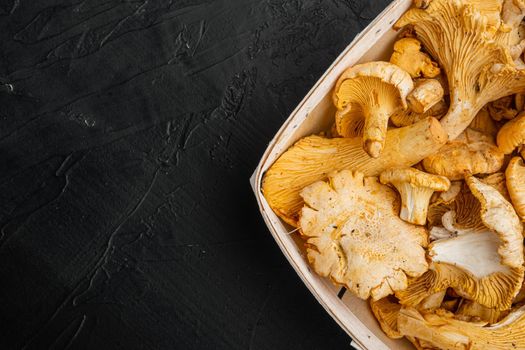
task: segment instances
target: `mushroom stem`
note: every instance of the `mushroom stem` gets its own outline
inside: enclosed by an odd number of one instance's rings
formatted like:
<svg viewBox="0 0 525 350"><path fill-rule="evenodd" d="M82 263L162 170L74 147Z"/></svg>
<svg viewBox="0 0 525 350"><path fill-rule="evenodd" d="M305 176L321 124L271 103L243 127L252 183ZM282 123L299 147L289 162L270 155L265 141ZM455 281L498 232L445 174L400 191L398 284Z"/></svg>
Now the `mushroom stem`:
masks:
<svg viewBox="0 0 525 350"><path fill-rule="evenodd" d="M427 188L414 186L409 183L405 182L403 183L392 183L398 191L401 197L402 204L400 214L401 219L417 225L422 225L426 224L429 203L434 190Z"/></svg>
<svg viewBox="0 0 525 350"><path fill-rule="evenodd" d="M525 40L522 40L517 44L513 46L510 47L510 54L513 59L516 60L522 55L524 50L525 50Z"/></svg>
<svg viewBox="0 0 525 350"><path fill-rule="evenodd" d="M377 94L375 94L374 99L375 103L364 111L365 113L365 121L363 139L365 151L373 158L378 158L383 150L388 127L388 123L391 113L385 112L380 103L379 103Z"/></svg>
<svg viewBox="0 0 525 350"><path fill-rule="evenodd" d="M406 97L414 87L412 79L409 73L394 64L387 62L378 61L354 66L346 70L337 81L333 96L334 103L340 113L336 113L336 126L339 134L344 137L352 137L357 133L353 131L362 116L366 121L363 129L363 148L372 158L378 158L384 146L389 117L400 107L407 108Z"/></svg>
<svg viewBox="0 0 525 350"><path fill-rule="evenodd" d="M517 29L525 16L525 8L524 3L520 1L510 0L504 0L502 8L502 14L501 14L503 22L507 25L512 28Z"/></svg>
<svg viewBox="0 0 525 350"><path fill-rule="evenodd" d="M341 138L329 139L317 136L312 136L301 139L287 151L270 167L265 176L262 186L262 190L271 208L288 223L295 225L297 220L297 216L304 203L299 194L302 189L315 182L325 179L330 172L348 169L362 172L367 176L375 176L387 169L399 167L410 167L435 152L446 143L447 137L437 119L430 117L409 126L388 131L383 151L379 158L372 158L363 150L361 138Z"/></svg>
<svg viewBox="0 0 525 350"><path fill-rule="evenodd" d="M525 334L521 331L525 324L525 306L511 312L508 316L498 323L488 326L483 322L468 322L459 320L451 314L421 312L414 308L401 308L398 314L397 323L398 332L408 337L416 337L420 341L428 341L430 346L424 348L441 349L504 350L525 348Z"/></svg>
<svg viewBox="0 0 525 350"><path fill-rule="evenodd" d="M394 27L399 28L410 24L414 27L417 37L429 52L440 64L448 78L451 100L451 107L448 113L442 120L442 124L448 135L449 139L453 140L465 130L482 107L490 102L515 93L522 92L525 88L525 71L514 64L509 54L509 44L506 36L497 32L501 21L499 1L492 1L493 5L476 12L472 1L433 0L428 8L424 10L413 8L406 12L398 21ZM485 5L486 1L477 0L475 4Z"/></svg>
<svg viewBox="0 0 525 350"><path fill-rule="evenodd" d="M390 338L395 339L399 339L403 337L397 330L397 318L401 305L396 302L395 299L391 299L387 297L377 301L370 299L370 307L374 315L378 321L382 329Z"/></svg>
<svg viewBox="0 0 525 350"><path fill-rule="evenodd" d="M517 92L522 92L525 88L525 70L522 69L518 70L511 67L500 64L494 64L491 69L483 71L483 77L478 79L478 83L482 82L478 90L467 91L473 87L459 86L451 89L451 102L449 110L445 116L441 119L441 123L446 132L450 141L456 139L472 122L481 109L488 103ZM450 75L449 80L450 85L453 86L452 81L459 81L464 78L458 76Z"/></svg>
<svg viewBox="0 0 525 350"><path fill-rule="evenodd" d="M444 291L437 292L423 299L420 305L421 309L426 310L424 311L434 310L440 308L444 300L446 294L446 290L442 290Z"/></svg>
<svg viewBox="0 0 525 350"><path fill-rule="evenodd" d="M440 121L448 137L451 141L457 138L472 122L483 106L472 105L472 99L466 96L462 96L461 91L451 91L451 102L449 110L445 116Z"/></svg>
<svg viewBox="0 0 525 350"><path fill-rule="evenodd" d="M421 114L425 113L442 100L444 95L444 90L441 84L438 80L434 79L422 79L417 81L414 90L409 94L407 98L407 102L411 110L417 113Z"/></svg>
<svg viewBox="0 0 525 350"><path fill-rule="evenodd" d="M515 209L520 218L522 222L525 222L525 164L524 160L520 157L514 157L510 162L506 170L506 183L508 190L510 196Z"/></svg>

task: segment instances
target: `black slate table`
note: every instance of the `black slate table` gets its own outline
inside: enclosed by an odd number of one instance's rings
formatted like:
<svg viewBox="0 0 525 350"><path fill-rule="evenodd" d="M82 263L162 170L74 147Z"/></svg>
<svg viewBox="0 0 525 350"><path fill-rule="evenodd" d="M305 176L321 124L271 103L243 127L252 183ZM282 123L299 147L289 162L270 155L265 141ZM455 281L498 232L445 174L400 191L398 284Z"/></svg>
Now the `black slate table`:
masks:
<svg viewBox="0 0 525 350"><path fill-rule="evenodd" d="M269 141L297 104L347 44L390 2L386 0L221 0L1 0L0 13L0 349L348 349L350 340L314 299L281 254L260 217L248 180Z"/></svg>

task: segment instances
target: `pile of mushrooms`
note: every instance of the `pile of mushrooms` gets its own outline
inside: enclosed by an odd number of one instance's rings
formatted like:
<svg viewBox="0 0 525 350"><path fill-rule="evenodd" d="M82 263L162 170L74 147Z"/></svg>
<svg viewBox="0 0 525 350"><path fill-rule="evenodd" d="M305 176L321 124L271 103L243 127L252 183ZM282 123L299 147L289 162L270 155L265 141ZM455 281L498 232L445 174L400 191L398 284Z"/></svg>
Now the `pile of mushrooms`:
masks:
<svg viewBox="0 0 525 350"><path fill-rule="evenodd" d="M370 62L347 68L335 85L332 99L336 109L332 130L322 136L314 135L301 139L281 156L264 175L262 191L271 208L287 223L297 228L305 243L305 254L316 273L331 280L360 298L367 300L383 331L393 339L405 337L419 349L525 349L525 306L523 224L525 220L525 35L525 0L416 0L413 7L400 18L395 27L402 30L389 62Z"/></svg>

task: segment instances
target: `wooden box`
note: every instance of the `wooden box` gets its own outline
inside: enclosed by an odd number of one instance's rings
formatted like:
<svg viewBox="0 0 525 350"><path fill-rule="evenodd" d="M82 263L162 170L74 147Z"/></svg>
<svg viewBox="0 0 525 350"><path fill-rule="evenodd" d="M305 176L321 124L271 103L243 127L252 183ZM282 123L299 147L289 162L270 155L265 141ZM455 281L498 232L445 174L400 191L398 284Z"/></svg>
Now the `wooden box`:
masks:
<svg viewBox="0 0 525 350"><path fill-rule="evenodd" d="M344 70L356 64L376 60L388 60L398 33L392 29L393 24L412 6L412 0L396 0L381 13L343 52L315 85L289 117L269 145L251 179L252 185L263 217L270 231L284 254L295 270L315 297L340 326L352 337L354 346L359 349L370 350L398 349L402 350L414 348L407 340L391 340L383 333L368 307L368 303L353 296L333 284L330 280L320 277L311 270L305 257L301 244L289 233L292 229L275 215L260 191L262 179L265 172L281 154L302 137L328 130L333 122L335 111L331 97L334 85Z"/></svg>

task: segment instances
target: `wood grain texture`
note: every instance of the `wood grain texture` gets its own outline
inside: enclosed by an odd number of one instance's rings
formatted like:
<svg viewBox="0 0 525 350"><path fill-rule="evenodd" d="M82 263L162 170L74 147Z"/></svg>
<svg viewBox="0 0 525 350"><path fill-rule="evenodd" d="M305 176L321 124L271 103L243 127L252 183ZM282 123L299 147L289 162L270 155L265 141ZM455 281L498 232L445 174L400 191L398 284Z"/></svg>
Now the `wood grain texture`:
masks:
<svg viewBox="0 0 525 350"><path fill-rule="evenodd" d="M353 37L390 2L386 1L306 0L301 1L97 0L44 0L40 1L8 0L0 2L0 315L0 349L118 349L295 349L348 348L350 340L318 305L283 258L259 215L248 180L267 144L295 106Z"/></svg>

